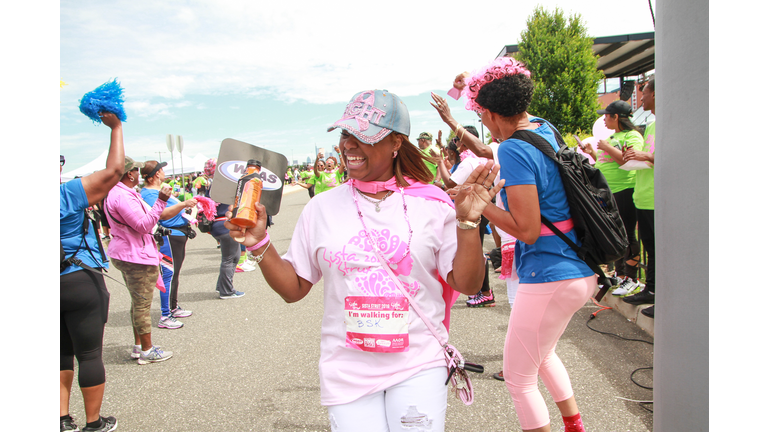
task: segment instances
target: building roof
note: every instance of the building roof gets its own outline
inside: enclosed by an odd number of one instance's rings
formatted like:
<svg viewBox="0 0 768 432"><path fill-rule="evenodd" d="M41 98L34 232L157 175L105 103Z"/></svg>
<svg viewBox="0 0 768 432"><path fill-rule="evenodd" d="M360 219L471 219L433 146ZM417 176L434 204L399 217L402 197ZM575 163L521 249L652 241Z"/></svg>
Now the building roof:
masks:
<svg viewBox="0 0 768 432"><path fill-rule="evenodd" d="M636 76L649 71L655 69L655 32L648 32L595 38L593 44L593 51L599 55L598 64L598 69L604 72L606 78ZM506 45L495 58L513 56L518 50L518 45Z"/></svg>

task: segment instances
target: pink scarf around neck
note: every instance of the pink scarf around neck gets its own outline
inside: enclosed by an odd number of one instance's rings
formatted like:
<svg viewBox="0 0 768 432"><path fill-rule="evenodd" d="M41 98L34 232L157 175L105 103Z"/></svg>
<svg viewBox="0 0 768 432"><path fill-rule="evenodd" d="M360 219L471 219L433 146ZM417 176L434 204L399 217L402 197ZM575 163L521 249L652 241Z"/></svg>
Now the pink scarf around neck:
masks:
<svg viewBox="0 0 768 432"><path fill-rule="evenodd" d="M409 183L408 187L403 188L403 193L407 195L419 197L430 200L443 202L451 206L451 208L455 208L454 203L447 194L436 186L419 182L405 176L405 180ZM385 182L376 181L368 182L355 179L350 179L349 183L352 187L356 188L362 192L373 194L384 191L392 191L396 192L400 190L395 175L391 179Z"/></svg>
<svg viewBox="0 0 768 432"><path fill-rule="evenodd" d="M405 176L405 180L409 183L408 187L403 188L403 193L407 195L419 197L429 200L437 201L445 203L455 209L454 203L446 193L436 186L419 182ZM352 179L348 183L362 192L374 194L385 190L396 191L401 190L394 175L390 180L383 182L378 181L368 182ZM445 304L445 313L443 323L447 331L450 326L451 308L458 298L460 294L451 287L439 276L439 280L443 288L443 297Z"/></svg>

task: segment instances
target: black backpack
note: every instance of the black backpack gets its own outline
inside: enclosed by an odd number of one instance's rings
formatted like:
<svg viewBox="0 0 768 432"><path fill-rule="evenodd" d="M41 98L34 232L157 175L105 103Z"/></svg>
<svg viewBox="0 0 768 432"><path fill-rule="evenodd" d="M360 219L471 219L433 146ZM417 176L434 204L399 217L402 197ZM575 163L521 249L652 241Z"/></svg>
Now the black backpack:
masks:
<svg viewBox="0 0 768 432"><path fill-rule="evenodd" d="M529 143L541 151L557 164L564 186L577 237L583 246L579 247L542 215L540 220L570 246L577 254L598 276L598 282L602 287L595 299L600 301L613 283L604 273L599 265L612 262L624 256L628 243L627 235L612 193L602 172L590 164L587 158L573 149L569 148L557 130L550 124L560 147L556 154L549 141L529 130L518 130L510 137Z"/></svg>

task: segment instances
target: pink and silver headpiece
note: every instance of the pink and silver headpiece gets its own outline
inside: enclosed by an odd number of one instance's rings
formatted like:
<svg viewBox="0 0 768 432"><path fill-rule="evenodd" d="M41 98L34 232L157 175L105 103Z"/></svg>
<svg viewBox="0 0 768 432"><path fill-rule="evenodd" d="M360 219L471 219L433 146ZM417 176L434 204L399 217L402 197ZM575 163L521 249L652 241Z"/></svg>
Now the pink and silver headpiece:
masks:
<svg viewBox="0 0 768 432"><path fill-rule="evenodd" d="M465 80L466 86L463 91L467 98L466 109L478 112L484 111L484 108L477 104L475 101L480 90L484 85L494 80L507 75L523 74L530 78L530 73L521 62L509 57L498 58L479 70L474 72L470 77Z"/></svg>

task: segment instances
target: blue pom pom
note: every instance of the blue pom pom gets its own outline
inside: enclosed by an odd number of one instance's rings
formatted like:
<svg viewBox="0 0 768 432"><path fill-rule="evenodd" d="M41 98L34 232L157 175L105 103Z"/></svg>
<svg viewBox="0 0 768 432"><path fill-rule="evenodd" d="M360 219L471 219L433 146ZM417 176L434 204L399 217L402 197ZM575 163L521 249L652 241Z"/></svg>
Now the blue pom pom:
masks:
<svg viewBox="0 0 768 432"><path fill-rule="evenodd" d="M127 118L123 108L124 99L122 94L123 90L118 82L115 79L100 86L94 90L84 95L80 102L80 111L96 123L102 123L98 112L109 112L115 114L124 123Z"/></svg>

